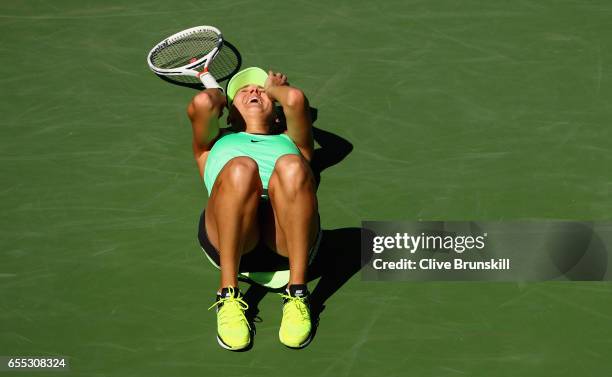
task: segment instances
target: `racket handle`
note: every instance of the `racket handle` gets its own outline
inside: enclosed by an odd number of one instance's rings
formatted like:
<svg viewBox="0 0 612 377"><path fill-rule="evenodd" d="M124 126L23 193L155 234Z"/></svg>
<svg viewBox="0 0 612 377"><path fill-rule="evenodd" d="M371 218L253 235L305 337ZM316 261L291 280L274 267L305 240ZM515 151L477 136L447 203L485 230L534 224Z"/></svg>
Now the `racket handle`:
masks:
<svg viewBox="0 0 612 377"><path fill-rule="evenodd" d="M224 92L224 91L213 76L207 70L205 71L198 73L198 77L206 89L216 88Z"/></svg>

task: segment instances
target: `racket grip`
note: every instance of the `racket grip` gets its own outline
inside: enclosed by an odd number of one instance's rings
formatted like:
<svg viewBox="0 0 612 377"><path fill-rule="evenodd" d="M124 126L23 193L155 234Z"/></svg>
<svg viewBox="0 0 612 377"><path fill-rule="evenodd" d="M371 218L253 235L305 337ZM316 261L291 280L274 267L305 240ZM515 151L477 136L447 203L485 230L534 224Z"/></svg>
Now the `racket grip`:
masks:
<svg viewBox="0 0 612 377"><path fill-rule="evenodd" d="M216 80L208 71L205 71L198 74L198 77L206 89L216 88L224 92L223 88L218 84Z"/></svg>

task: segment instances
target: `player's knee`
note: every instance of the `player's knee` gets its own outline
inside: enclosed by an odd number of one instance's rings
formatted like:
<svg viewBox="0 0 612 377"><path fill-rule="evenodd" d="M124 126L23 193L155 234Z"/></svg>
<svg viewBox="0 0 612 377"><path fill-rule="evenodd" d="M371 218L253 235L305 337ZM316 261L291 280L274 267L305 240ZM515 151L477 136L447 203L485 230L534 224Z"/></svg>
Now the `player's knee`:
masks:
<svg viewBox="0 0 612 377"><path fill-rule="evenodd" d="M259 176L257 163L252 158L241 156L243 157L236 157L230 160L223 169L224 181L228 183L232 188L244 191L255 192L260 188L261 184Z"/></svg>
<svg viewBox="0 0 612 377"><path fill-rule="evenodd" d="M311 176L309 167L305 160L301 156L297 155L289 154L280 157L276 162L274 170L282 184L288 188L298 188L303 186L309 184L311 180Z"/></svg>

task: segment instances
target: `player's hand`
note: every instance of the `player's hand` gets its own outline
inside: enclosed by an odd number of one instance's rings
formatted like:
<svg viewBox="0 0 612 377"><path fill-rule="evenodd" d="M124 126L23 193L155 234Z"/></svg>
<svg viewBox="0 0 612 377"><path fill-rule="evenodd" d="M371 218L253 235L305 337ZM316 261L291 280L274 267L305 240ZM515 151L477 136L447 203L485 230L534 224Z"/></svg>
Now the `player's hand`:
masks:
<svg viewBox="0 0 612 377"><path fill-rule="evenodd" d="M279 86L288 85L287 76L282 73L278 72L268 71L268 77L265 82L264 85L264 90L267 90L266 91L275 86Z"/></svg>

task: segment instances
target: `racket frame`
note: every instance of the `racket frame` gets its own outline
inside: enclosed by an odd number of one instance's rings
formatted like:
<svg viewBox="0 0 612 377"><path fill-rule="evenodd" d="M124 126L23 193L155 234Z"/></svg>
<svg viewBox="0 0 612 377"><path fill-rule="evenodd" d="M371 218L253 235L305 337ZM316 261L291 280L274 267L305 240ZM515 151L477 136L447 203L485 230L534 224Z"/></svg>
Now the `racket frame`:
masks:
<svg viewBox="0 0 612 377"><path fill-rule="evenodd" d="M154 46L150 51L147 57L147 62L151 70L158 75L166 76L185 75L199 78L201 74L208 72L208 68L210 64L219 52L223 44L223 39L221 31L213 26L202 25L183 30L172 35L166 38ZM156 67L152 62L151 58L154 53L166 47L173 42L197 31L212 31L217 34L217 46L204 56L193 62L176 68L166 69ZM198 71L193 68L203 65L204 63L204 67L202 71Z"/></svg>

